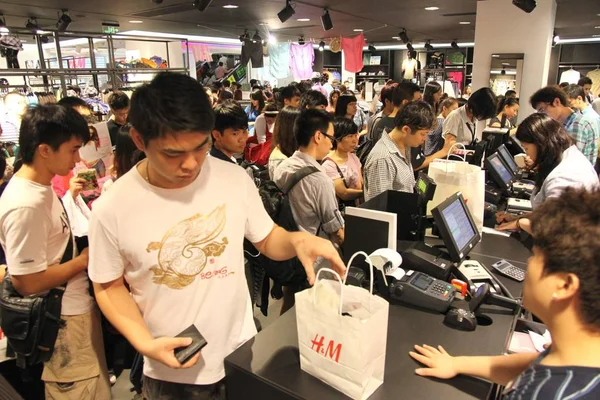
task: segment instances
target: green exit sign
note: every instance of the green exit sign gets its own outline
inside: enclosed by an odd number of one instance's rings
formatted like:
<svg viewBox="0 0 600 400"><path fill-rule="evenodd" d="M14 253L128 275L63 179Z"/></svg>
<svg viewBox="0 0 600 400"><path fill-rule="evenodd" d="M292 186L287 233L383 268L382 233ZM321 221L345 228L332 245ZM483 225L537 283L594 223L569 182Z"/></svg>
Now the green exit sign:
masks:
<svg viewBox="0 0 600 400"><path fill-rule="evenodd" d="M115 34L119 32L119 27L109 26L103 26L103 33L110 34Z"/></svg>

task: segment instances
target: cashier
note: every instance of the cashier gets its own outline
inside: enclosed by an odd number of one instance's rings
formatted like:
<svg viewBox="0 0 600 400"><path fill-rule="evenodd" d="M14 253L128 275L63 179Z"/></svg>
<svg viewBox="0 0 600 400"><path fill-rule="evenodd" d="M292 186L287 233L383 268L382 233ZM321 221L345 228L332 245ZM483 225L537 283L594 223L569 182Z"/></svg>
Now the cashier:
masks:
<svg viewBox="0 0 600 400"><path fill-rule="evenodd" d="M536 171L535 188L531 198L532 204L534 210L549 198L558 197L567 187L582 187L589 189L599 186L598 176L586 157L579 151L573 140L560 124L545 114L535 113L526 118L517 130L516 137L521 143L531 161L531 168ZM505 213L498 213L497 220L500 225L496 229L504 231L523 230L531 234L531 225L528 216L516 216Z"/></svg>
<svg viewBox="0 0 600 400"><path fill-rule="evenodd" d="M600 190L587 191L583 189L567 188L557 197L549 199L539 206L529 217L534 239L533 255L529 260L523 291L523 306L542 320L550 332L553 341L550 347L542 353L521 353L508 355L469 357L453 357L441 346L416 345L409 355L423 365L414 371L417 375L442 379L449 379L459 374L471 375L505 386L503 400L522 399L600 399L600 296L600 209Z"/></svg>

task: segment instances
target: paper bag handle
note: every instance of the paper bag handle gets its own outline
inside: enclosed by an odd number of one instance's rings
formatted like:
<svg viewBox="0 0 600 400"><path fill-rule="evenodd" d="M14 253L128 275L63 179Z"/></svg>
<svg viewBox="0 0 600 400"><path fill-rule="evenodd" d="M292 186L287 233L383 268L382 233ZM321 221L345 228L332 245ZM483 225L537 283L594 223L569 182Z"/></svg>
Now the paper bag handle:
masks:
<svg viewBox="0 0 600 400"><path fill-rule="evenodd" d="M313 292L313 304L316 304L316 286L318 282L320 274L324 271L333 274L341 284L340 294L339 311L339 315L343 314L342 313L343 295L343 287L345 284L338 273L331 269L327 268L321 268L317 273L315 278L315 282Z"/></svg>
<svg viewBox="0 0 600 400"><path fill-rule="evenodd" d="M369 264L370 280L370 287L369 291L371 295L369 298L369 312L371 312L371 305L373 292L374 278L374 268L371 260L369 256L364 251L360 251L353 254L349 261L347 265L346 273L344 278L343 285L345 286L349 272L352 262L357 255L364 255L365 259Z"/></svg>
<svg viewBox="0 0 600 400"><path fill-rule="evenodd" d="M454 143L450 148L447 156L447 160L451 159L450 158L450 156L456 157L460 159L464 162L466 162L466 154L462 156L456 155L452 153L452 150L456 147L462 147L462 149L466 151L466 147L464 144L460 143L456 142L458 143Z"/></svg>

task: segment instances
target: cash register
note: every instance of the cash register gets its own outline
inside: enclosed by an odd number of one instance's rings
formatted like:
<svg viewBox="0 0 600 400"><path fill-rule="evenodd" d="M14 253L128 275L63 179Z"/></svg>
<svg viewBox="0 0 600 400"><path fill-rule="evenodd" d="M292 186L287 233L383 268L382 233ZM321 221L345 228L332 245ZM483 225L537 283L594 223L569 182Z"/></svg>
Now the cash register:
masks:
<svg viewBox="0 0 600 400"><path fill-rule="evenodd" d="M527 199L518 198L520 194L528 198L527 191L523 192L523 191L516 193L513 188L514 180L514 176L510 168L503 160L499 151L487 157L485 163L488 173L491 180L502 194L503 195L508 197L506 212L514 214L520 214L532 211L531 202ZM486 190L487 200L490 201L490 189L489 186ZM499 200L495 197L493 203L498 204Z"/></svg>

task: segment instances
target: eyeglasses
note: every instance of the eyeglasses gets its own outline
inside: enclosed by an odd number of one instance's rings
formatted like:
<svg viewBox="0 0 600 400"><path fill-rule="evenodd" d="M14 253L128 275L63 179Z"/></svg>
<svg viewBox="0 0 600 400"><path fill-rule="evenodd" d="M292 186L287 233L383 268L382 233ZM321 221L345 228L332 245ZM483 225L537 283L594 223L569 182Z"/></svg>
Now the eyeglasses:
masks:
<svg viewBox="0 0 600 400"><path fill-rule="evenodd" d="M547 114L547 108L549 105L547 102L545 105L541 106L537 109L536 108L537 113Z"/></svg>
<svg viewBox="0 0 600 400"><path fill-rule="evenodd" d="M335 137L326 133L322 132L320 133L322 134L328 138L333 142L335 141Z"/></svg>

